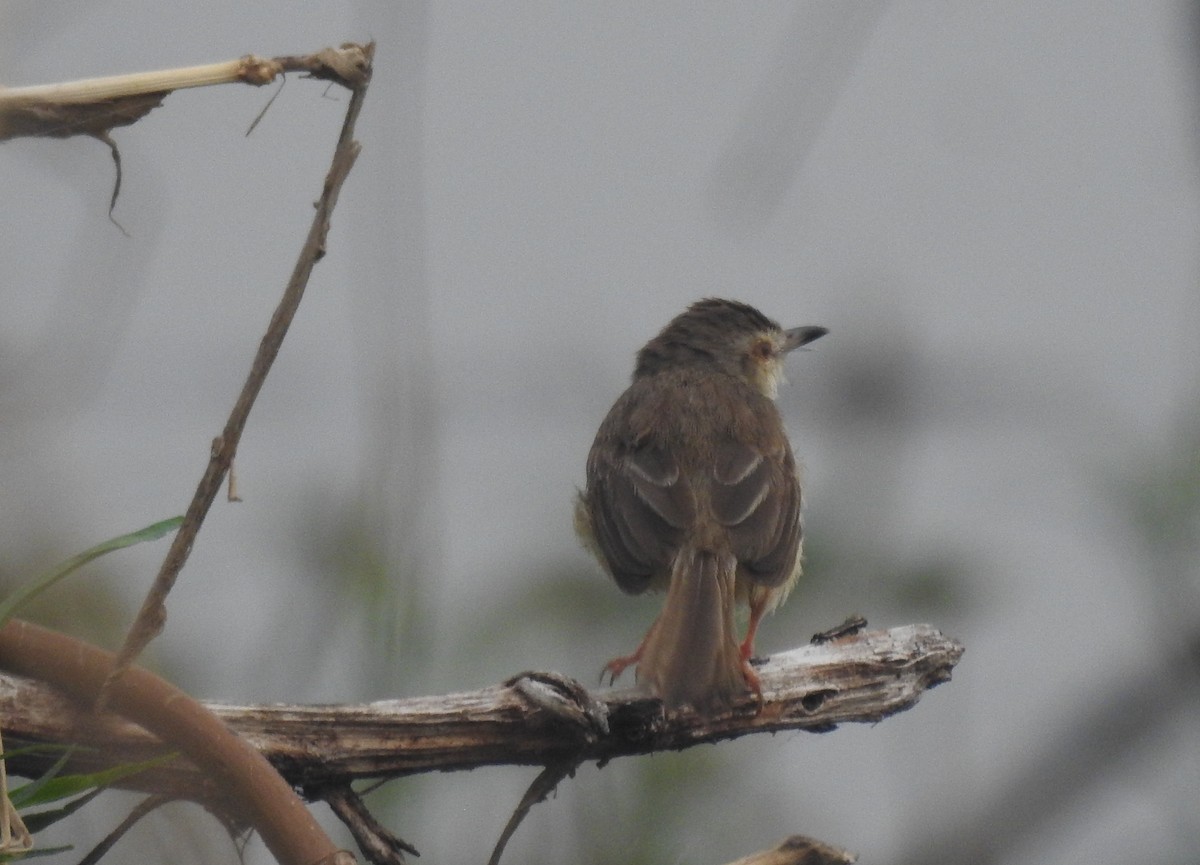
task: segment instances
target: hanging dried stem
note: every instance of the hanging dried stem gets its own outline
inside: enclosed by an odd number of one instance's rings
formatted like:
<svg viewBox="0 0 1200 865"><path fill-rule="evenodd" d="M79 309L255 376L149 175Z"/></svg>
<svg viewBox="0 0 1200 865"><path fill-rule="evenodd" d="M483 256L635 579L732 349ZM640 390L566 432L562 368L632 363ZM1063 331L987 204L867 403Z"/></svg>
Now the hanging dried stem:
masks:
<svg viewBox="0 0 1200 865"><path fill-rule="evenodd" d="M362 49L368 64L360 68L335 152L307 237L287 286L263 337L245 382L220 436L213 440L209 460L181 525L136 619L130 628L110 677L110 682L117 680L151 640L161 632L166 620L165 600L190 553L192 545L232 463L247 419L302 299L314 266L324 256L326 239L340 190L360 151L360 146L352 137L366 92L373 44ZM100 692L97 704L102 706L111 684Z"/></svg>
<svg viewBox="0 0 1200 865"><path fill-rule="evenodd" d="M373 45L345 44L338 48L327 48L309 55L262 58L250 55L234 60L204 65L25 87L0 88L0 141L18 137L67 137L80 134L99 137L116 127L130 125L158 106L169 93L179 89L231 83L243 83L261 87L288 72L299 72L311 77L338 83L351 90L363 85L369 77Z"/></svg>

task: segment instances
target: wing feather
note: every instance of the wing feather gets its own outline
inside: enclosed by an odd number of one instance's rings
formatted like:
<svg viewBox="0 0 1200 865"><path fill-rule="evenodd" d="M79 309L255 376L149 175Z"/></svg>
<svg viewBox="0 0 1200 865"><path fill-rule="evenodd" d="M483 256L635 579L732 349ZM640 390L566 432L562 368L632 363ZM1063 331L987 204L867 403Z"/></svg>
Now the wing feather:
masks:
<svg viewBox="0 0 1200 865"><path fill-rule="evenodd" d="M783 584L793 574L802 530L800 515L800 489L790 448L778 454L767 455L745 444L730 442L718 449L713 472L712 501L715 514L728 529L733 553L739 561L741 572L760 585L771 587Z"/></svg>
<svg viewBox="0 0 1200 865"><path fill-rule="evenodd" d="M692 493L672 456L661 449L646 447L614 459L598 454L594 455L589 494L595 539L617 584L627 592L637 593L645 590L656 576L669 574L673 557L681 542L684 531L694 519L695 509Z"/></svg>

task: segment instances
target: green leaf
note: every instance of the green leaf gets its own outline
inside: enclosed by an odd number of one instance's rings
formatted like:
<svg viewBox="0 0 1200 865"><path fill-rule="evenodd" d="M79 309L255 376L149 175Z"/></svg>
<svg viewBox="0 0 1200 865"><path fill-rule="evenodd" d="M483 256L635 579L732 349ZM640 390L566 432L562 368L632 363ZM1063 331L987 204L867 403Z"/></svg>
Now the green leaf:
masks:
<svg viewBox="0 0 1200 865"><path fill-rule="evenodd" d="M82 748L84 746L52 743L42 743L22 747L0 753L0 760L10 760L20 756L42 754L50 754L68 752L74 749ZM85 750L94 750L87 747Z"/></svg>
<svg viewBox="0 0 1200 865"><path fill-rule="evenodd" d="M9 791L9 799L13 806L20 809L29 805L52 800L40 798L41 790L56 777L72 754L74 748L68 748L53 765L38 779Z"/></svg>
<svg viewBox="0 0 1200 865"><path fill-rule="evenodd" d="M170 752L147 760L124 764L92 773L55 776L59 767L69 755L65 755L47 774L38 780L13 790L10 795L15 805L26 807L60 800L95 788L108 786L124 778L169 762L177 756L177 752Z"/></svg>
<svg viewBox="0 0 1200 865"><path fill-rule="evenodd" d="M144 542L156 540L177 529L184 517L178 516L152 524L138 531L108 540L70 558L11 594L0 603L0 627L4 624L20 607L47 588L76 570L102 555Z"/></svg>
<svg viewBox="0 0 1200 865"><path fill-rule="evenodd" d="M21 861L38 857L42 857L72 850L75 848L71 845L64 845L50 848L44 848L36 847L32 850L8 854L0 854L0 862Z"/></svg>

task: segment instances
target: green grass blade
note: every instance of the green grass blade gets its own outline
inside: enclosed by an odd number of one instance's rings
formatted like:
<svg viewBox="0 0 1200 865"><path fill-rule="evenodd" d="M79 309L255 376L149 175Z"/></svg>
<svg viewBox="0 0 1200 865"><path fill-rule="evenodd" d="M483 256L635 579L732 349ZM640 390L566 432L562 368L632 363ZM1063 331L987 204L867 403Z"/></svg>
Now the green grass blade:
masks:
<svg viewBox="0 0 1200 865"><path fill-rule="evenodd" d="M9 790L9 797L11 804L19 810L39 801L47 801L41 797L41 790L54 779L66 764L74 749L69 747L59 758L41 777L21 786Z"/></svg>
<svg viewBox="0 0 1200 865"><path fill-rule="evenodd" d="M41 743L17 748L0 753L0 760L9 760L27 755L50 754L59 754L76 750L95 750L74 744Z"/></svg>
<svg viewBox="0 0 1200 865"><path fill-rule="evenodd" d="M19 861L52 855L63 852L70 851L75 848L71 845L66 845L48 848L40 848L36 847L29 851L25 851L9 854L0 854L0 863Z"/></svg>
<svg viewBox="0 0 1200 865"><path fill-rule="evenodd" d="M99 787L105 787L132 775L165 764L178 756L178 752L170 752L142 761L118 765L114 767L86 774L57 775L58 763L53 770L53 774L13 790L9 796L14 803L26 807L57 801Z"/></svg>
<svg viewBox="0 0 1200 865"><path fill-rule="evenodd" d="M4 624L21 606L53 584L95 559L105 554L144 542L156 540L177 529L184 517L174 517L153 524L138 531L108 540L70 558L11 594L0 603L0 627Z"/></svg>

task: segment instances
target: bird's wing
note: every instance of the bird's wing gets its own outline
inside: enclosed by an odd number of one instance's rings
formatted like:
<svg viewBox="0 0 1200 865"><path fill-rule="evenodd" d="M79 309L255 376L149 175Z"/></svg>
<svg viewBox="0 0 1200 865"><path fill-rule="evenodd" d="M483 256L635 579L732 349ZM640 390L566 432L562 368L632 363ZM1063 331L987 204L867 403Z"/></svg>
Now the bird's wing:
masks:
<svg viewBox="0 0 1200 865"><path fill-rule="evenodd" d="M654 576L669 572L674 555L682 539L683 531L694 519L694 499L686 478L682 476L677 463L669 452L653 446L645 446L617 457L594 452L589 464L589 503L593 535L608 564L613 577L623 590L636 593L646 589Z"/></svg>
<svg viewBox="0 0 1200 865"><path fill-rule="evenodd" d="M766 454L750 445L728 440L717 448L712 473L711 499L713 510L718 519L729 531L732 550L745 574L758 584L770 587L781 585L793 574L801 536L801 493L790 448L786 446L778 453Z"/></svg>

